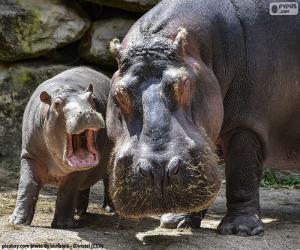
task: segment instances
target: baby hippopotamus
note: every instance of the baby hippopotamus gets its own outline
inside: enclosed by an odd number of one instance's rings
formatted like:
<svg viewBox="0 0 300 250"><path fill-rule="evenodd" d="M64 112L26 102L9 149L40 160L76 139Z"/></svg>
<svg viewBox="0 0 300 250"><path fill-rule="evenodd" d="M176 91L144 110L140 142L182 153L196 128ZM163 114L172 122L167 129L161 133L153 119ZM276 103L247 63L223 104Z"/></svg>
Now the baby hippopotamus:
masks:
<svg viewBox="0 0 300 250"><path fill-rule="evenodd" d="M30 225L32 221L39 192L42 186L46 184L54 184L58 186L55 214L51 226L57 228L69 228L76 227L77 222L73 219L75 211L81 214L86 212L89 195L89 187L101 179L106 179L106 168L111 147L107 138L104 119L106 111L107 99L110 87L110 81L107 77L100 73L85 67L77 67L63 72L44 82L35 90L26 107L23 118L21 164L20 180L15 210L10 218L10 223Z"/></svg>

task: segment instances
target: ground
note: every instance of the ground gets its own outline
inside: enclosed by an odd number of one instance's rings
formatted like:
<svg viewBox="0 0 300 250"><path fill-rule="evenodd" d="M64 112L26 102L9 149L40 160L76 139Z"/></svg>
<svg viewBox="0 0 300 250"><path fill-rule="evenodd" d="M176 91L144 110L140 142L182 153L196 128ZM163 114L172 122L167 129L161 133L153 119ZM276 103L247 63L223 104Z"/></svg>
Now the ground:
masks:
<svg viewBox="0 0 300 250"><path fill-rule="evenodd" d="M21 245L34 244L42 246L64 244L66 249L72 249L83 248L87 245L96 247L102 246L106 249L222 249L300 249L300 190L296 188L281 188L277 189L267 188L261 188L261 203L265 232L263 236L242 237L238 236L222 236L217 234L216 228L225 212L225 188L223 183L220 193L202 224L202 228L198 230L183 229L179 230L160 229L158 218L150 218L139 220L131 220L121 219L116 215L108 215L101 208L100 201L102 197L102 184L100 183L93 187L89 209L94 215L82 220L80 229L64 230L51 229L50 225L53 215L56 189L47 187L43 189L39 198L35 215L32 226L12 226L8 224L8 218L14 207L16 195L16 189L12 180L6 182L2 179L0 183L0 245L21 244Z"/></svg>

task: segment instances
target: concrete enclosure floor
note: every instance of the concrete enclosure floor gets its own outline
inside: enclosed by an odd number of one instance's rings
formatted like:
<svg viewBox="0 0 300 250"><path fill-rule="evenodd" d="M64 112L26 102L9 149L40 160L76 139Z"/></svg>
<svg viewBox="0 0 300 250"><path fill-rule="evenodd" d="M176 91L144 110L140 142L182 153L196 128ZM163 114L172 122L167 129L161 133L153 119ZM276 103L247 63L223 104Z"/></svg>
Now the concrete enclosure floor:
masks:
<svg viewBox="0 0 300 250"><path fill-rule="evenodd" d="M78 229L63 230L51 229L50 226L54 211L55 201L55 188L45 188L40 195L32 226L12 226L7 223L9 215L13 209L16 196L16 190L3 187L0 193L0 245L21 244L53 245L58 244L63 245L67 248L77 248L87 246L97 247L102 246L106 249L222 249L300 249L300 189L271 189L261 188L261 203L265 232L263 236L242 237L238 236L223 236L217 234L216 228L226 210L225 189L223 185L218 197L210 209L199 230L181 229L172 230L159 228L159 222L157 218L148 218L140 220L128 220L122 219L118 228L119 217L115 215L108 215L101 208L102 184L97 184L92 190L89 211L95 214L82 220Z"/></svg>

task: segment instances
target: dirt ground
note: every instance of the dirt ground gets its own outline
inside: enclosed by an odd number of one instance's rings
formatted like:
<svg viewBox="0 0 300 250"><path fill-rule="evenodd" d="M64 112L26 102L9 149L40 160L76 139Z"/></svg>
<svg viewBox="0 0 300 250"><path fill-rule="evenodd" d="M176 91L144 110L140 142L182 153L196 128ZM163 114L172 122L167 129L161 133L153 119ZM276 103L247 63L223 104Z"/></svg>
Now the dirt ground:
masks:
<svg viewBox="0 0 300 250"><path fill-rule="evenodd" d="M261 202L265 232L263 236L244 237L236 236L222 236L217 234L216 228L225 212L225 194L224 183L219 195L202 224L202 228L198 230L183 229L169 230L159 228L159 222L157 218L149 218L141 220L128 220L122 219L118 228L119 216L106 214L100 207L100 203L102 192L102 184L100 183L92 188L91 203L88 210L95 214L83 220L79 229L69 230L50 229L50 225L54 210L55 194L56 190L52 188L44 188L41 192L32 226L12 226L7 223L9 214L13 211L16 194L16 189L0 186L0 245L4 249L5 245L16 244L26 245L31 244L39 245L37 249L51 245L71 249L91 247L98 248L102 246L106 249L221 249L300 249L300 189L261 189Z"/></svg>

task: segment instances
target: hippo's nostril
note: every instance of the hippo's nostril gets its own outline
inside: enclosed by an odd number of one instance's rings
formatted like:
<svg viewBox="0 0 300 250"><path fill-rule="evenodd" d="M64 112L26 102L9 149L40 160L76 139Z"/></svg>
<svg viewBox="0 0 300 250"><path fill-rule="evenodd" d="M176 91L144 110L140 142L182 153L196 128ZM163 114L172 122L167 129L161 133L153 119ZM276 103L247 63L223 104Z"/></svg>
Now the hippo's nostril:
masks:
<svg viewBox="0 0 300 250"><path fill-rule="evenodd" d="M137 165L137 168L140 174L145 177L152 177L152 167L150 163L148 162L141 161L143 162L139 162Z"/></svg>
<svg viewBox="0 0 300 250"><path fill-rule="evenodd" d="M172 160L169 165L167 170L169 178L170 177L176 175L177 175L183 163L183 160L179 158L176 158Z"/></svg>

